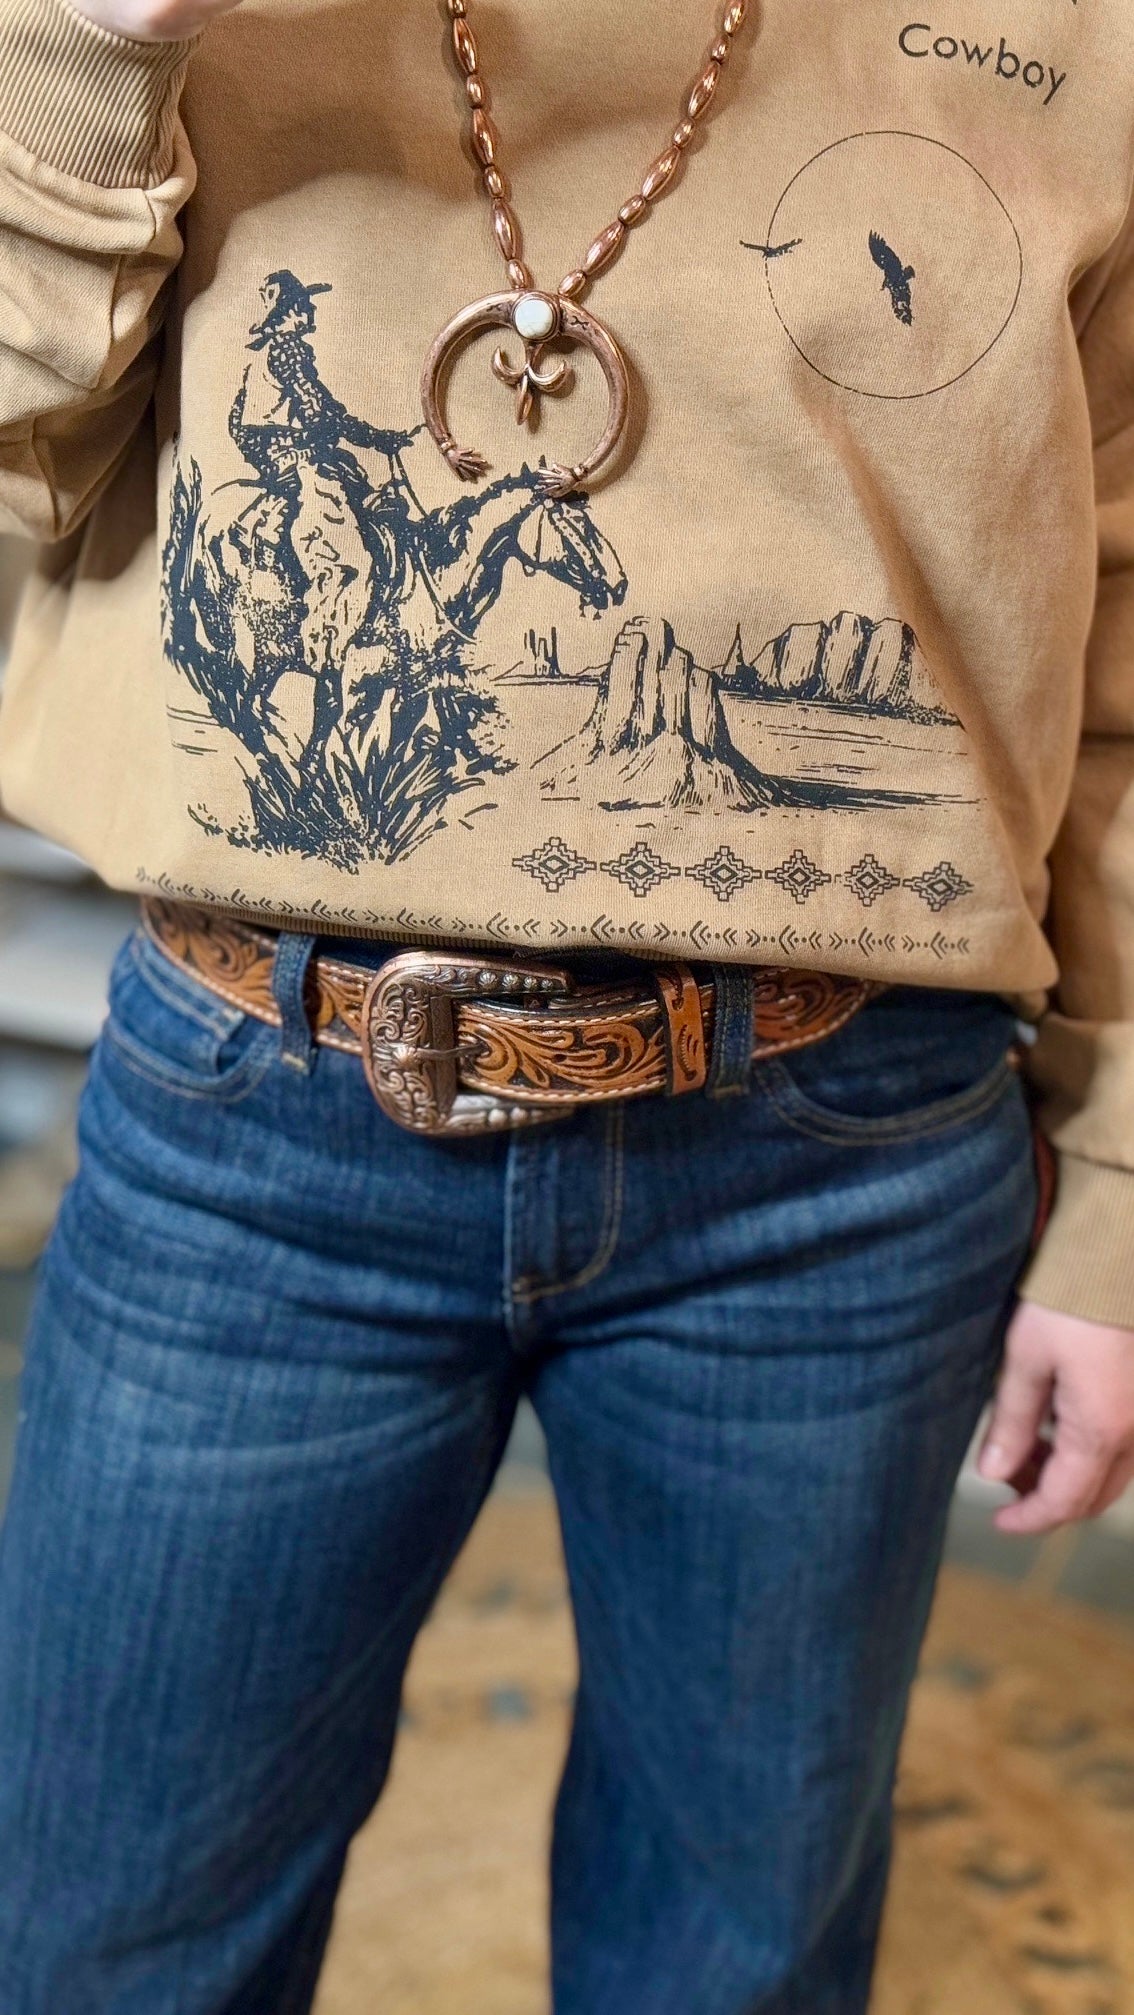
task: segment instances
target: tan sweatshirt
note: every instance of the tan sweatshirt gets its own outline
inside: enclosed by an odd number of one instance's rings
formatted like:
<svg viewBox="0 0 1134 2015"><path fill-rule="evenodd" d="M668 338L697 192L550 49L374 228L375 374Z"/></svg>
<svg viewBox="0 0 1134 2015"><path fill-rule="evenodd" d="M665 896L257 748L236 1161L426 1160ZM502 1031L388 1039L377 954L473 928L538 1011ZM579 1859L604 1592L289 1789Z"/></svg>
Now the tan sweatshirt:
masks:
<svg viewBox="0 0 1134 2015"><path fill-rule="evenodd" d="M762 0L682 175L588 297L626 349L633 378L630 433L618 463L584 494L549 503L536 480L540 459L576 461L601 429L605 397L594 358L519 431L487 337L459 359L449 394L453 432L488 455L489 476L463 487L420 427L420 365L439 324L503 283L438 0L250 0L191 45L148 46L103 33L61 0L2 0L0 31L0 526L41 541L0 714L0 781L10 811L79 850L110 883L357 934L783 963L1004 994L1043 1026L1031 1065L1062 1160L1059 1202L1026 1289L1054 1307L1134 1326L1134 225L1134 7L1117 0ZM576 262L666 140L714 23L710 0L477 0L476 24L530 264L547 288Z"/></svg>

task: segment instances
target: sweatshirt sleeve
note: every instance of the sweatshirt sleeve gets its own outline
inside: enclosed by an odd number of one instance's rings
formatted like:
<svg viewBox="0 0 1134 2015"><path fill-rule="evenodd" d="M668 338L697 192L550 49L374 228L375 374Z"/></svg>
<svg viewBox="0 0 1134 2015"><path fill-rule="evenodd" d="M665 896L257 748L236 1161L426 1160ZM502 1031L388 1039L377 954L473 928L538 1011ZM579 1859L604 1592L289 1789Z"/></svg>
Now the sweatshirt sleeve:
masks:
<svg viewBox="0 0 1134 2015"><path fill-rule="evenodd" d="M145 413L153 386L167 281L182 252L176 219L194 184L194 165L176 107L193 41L150 43L109 33L62 0L0 0L0 529L47 541L62 538L82 520L116 467Z"/></svg>
<svg viewBox="0 0 1134 2015"><path fill-rule="evenodd" d="M1086 662L1083 725L1070 796L1051 859L1052 889L1047 928L1060 968L1060 980L1027 1063L1041 1125L1058 1152L1055 1207L1021 1284L1021 1293L1045 1306L1105 1323L1134 1328L1134 220L1125 229L1098 272L1081 281L1076 320L1093 430L1099 551L1098 595Z"/></svg>

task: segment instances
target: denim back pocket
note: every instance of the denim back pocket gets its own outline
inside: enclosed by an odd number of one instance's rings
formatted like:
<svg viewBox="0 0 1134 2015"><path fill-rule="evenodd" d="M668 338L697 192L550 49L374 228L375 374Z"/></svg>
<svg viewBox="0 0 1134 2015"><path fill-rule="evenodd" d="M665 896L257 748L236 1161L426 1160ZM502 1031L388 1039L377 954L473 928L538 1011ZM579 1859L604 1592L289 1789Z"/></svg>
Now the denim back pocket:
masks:
<svg viewBox="0 0 1134 2015"><path fill-rule="evenodd" d="M121 948L111 974L108 1015L102 1037L110 1052L133 1073L164 1089L190 1098L238 1099L256 1087L279 1051L279 1031L221 998L171 963L140 926Z"/></svg>
<svg viewBox="0 0 1134 2015"><path fill-rule="evenodd" d="M798 1131L834 1144L894 1144L940 1134L980 1119L1014 1089L1022 1097L1013 1048L1017 1022L1009 1006L992 993L899 986L878 997L835 1034L817 1044L767 1061L758 1067L757 1082L781 1117Z"/></svg>

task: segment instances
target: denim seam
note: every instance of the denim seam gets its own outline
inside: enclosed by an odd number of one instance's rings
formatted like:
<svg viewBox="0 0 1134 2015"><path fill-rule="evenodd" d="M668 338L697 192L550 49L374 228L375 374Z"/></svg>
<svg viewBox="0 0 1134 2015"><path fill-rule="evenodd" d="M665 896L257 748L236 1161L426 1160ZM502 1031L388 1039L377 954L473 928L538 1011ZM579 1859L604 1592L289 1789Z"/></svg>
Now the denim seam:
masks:
<svg viewBox="0 0 1134 2015"><path fill-rule="evenodd" d="M230 1070L218 1076L214 1083L192 1082L188 1072L184 1081L155 1067L150 1056L110 1023L103 1028L106 1039L125 1067L145 1081L173 1095L196 1101L234 1104L258 1087L276 1059L277 1051L274 1041L263 1042L263 1056L258 1055L258 1048L248 1050Z"/></svg>
<svg viewBox="0 0 1134 2015"><path fill-rule="evenodd" d="M272 964L271 991L279 1015L281 1064L305 1076L310 1075L317 1058L312 1009L308 991L308 978L317 943L316 937L309 933L281 933L277 941Z"/></svg>
<svg viewBox="0 0 1134 2015"><path fill-rule="evenodd" d="M790 1037L776 1039L754 1056L754 1063L775 1059L780 1056L805 1050L827 1040L844 1028L871 1004L870 999L859 997L850 999L831 1021L825 1022L822 1033L818 1036L814 1033L800 1033Z"/></svg>
<svg viewBox="0 0 1134 2015"><path fill-rule="evenodd" d="M604 1160L604 1215L597 1245L592 1257L577 1273L562 1281L528 1285L526 1280L513 1284L512 1296L515 1301L527 1306L589 1285L603 1273L613 1258L621 1228L624 1198L624 1124L625 1108L623 1104L611 1107L606 1116L606 1140Z"/></svg>
<svg viewBox="0 0 1134 2015"><path fill-rule="evenodd" d="M93 1313L96 1319L111 1319L119 1311L116 1296L100 1282L83 1281L78 1289L57 1275L54 1254L49 1247L43 1262L43 1277L62 1293L75 1292L85 1314ZM64 1344L98 1373L112 1377L118 1385L149 1400L160 1390L152 1382L135 1377L92 1348L84 1336L74 1332L65 1336ZM428 1441L444 1426L448 1417L439 1404L438 1410L417 1433L416 1441L409 1441L403 1433L397 1445L403 1454L408 1446L414 1453L418 1442ZM195 1259L202 1259L204 1249L174 1234L163 1240L166 1245ZM189 1359L197 1353L197 1345L166 1341L159 1347L169 1355ZM290 1443L267 1442L256 1445L260 1453L272 1454L287 1446L300 1450L306 1445L299 1441ZM365 1428L346 1428L334 1437L337 1441L371 1431ZM494 1375L489 1368L475 1382L492 1391ZM0 1519L0 1540L5 1526ZM166 1393L165 1397L176 1399L177 1395ZM246 1488L242 1482L236 1487L242 1491Z"/></svg>
<svg viewBox="0 0 1134 2015"><path fill-rule="evenodd" d="M150 988L167 1006L193 1020L211 1033L226 1036L233 1034L250 1015L233 997L229 1003L223 1003L199 980L194 980L188 971L153 946L153 942L139 930L130 943L130 957L136 973L142 984ZM179 978L184 983L180 987L169 982Z"/></svg>
<svg viewBox="0 0 1134 2015"><path fill-rule="evenodd" d="M279 1027L278 1018L264 1010L252 1010L245 999L218 979L211 979L206 983L188 966L163 947L158 954L172 970L186 982L189 988L199 988L238 1011L243 1019L253 1018L269 1026Z"/></svg>
<svg viewBox="0 0 1134 2015"><path fill-rule="evenodd" d="M365 1682L373 1666L388 1656L389 1642L405 1616L412 1613L419 1590L410 1587L403 1599L384 1615L381 1638L367 1644L348 1665L336 1673L331 1683L293 1727L293 1755L300 1755L299 1735L317 1736L319 1730L327 1728L332 1710L341 1712L345 1703ZM463 1500L461 1517L454 1521L454 1538L467 1529L476 1512L478 1493L482 1498L486 1487L478 1468L474 1473L471 1487ZM253 1781L261 1767L261 1758L250 1758L242 1770L227 1779L222 1790L213 1795L229 1798L234 1787ZM264 1807L256 1815L260 1827L290 1787L285 1779L270 1786ZM198 1821L207 1808L202 1806L198 1811ZM456 1550L449 1545L450 1562Z"/></svg>
<svg viewBox="0 0 1134 2015"><path fill-rule="evenodd" d="M968 1093L928 1109L920 1119L912 1114L907 1120L896 1114L892 1119L858 1120L852 1115L827 1114L790 1083L781 1097L771 1085L766 1086L768 1097L782 1119L799 1131L829 1144L886 1146L933 1137L980 1116L991 1108L1016 1075L1007 1064L998 1064L991 1073Z"/></svg>
<svg viewBox="0 0 1134 2015"><path fill-rule="evenodd" d="M273 1004L254 1011L245 999L216 976L211 976L207 982L198 971L188 964L166 943L156 937L144 922L134 933L142 942L143 947L171 977L178 977L194 996L201 994L238 1010L244 1019L252 1018L278 1026Z"/></svg>
<svg viewBox="0 0 1134 2015"><path fill-rule="evenodd" d="M915 1116L857 1120L853 1115L826 1114L795 1086L788 1073L771 1059L760 1068L761 1086L780 1117L798 1132L829 1144L886 1146L930 1138L983 1115L1019 1076L1004 1058L971 1091L927 1108L921 1118Z"/></svg>

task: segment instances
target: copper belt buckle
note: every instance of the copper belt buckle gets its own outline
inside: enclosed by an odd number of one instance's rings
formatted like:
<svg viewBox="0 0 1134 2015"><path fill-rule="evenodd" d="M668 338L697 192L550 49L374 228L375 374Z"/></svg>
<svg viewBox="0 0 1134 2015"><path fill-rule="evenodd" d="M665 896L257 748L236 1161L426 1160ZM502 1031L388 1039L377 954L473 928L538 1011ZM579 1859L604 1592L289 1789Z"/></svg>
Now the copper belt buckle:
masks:
<svg viewBox="0 0 1134 2015"><path fill-rule="evenodd" d="M561 1103L548 1107L461 1088L456 1006L461 1000L492 999L511 1006L544 1001L573 992L573 976L562 968L537 964L520 966L504 960L459 958L418 949L395 955L376 971L361 1005L363 1066L371 1090L382 1110L404 1128L425 1136L480 1134L567 1117L576 1107Z"/></svg>

